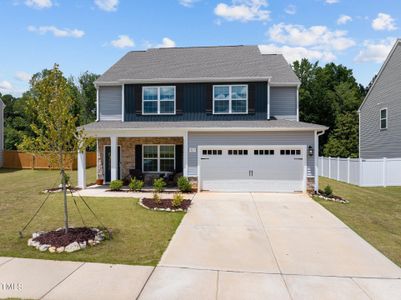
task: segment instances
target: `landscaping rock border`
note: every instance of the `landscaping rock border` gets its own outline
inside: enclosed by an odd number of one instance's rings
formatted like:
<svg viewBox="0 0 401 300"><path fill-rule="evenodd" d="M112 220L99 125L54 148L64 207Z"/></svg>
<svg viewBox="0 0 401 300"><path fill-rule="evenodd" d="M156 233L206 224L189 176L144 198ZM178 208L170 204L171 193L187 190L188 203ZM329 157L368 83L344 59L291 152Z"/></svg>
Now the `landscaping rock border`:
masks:
<svg viewBox="0 0 401 300"><path fill-rule="evenodd" d="M74 241L65 246L58 246L47 243L42 243L37 239L47 233L51 233L54 231L48 232L42 231L34 232L31 237L27 242L27 246L33 247L42 252L48 251L51 253L61 253L63 252L70 253L84 249L88 246L94 246L105 240L105 235L104 231L94 227L88 229L93 230L93 238L86 240ZM53 232L56 233L59 231L64 231L64 228L59 228Z"/></svg>
<svg viewBox="0 0 401 300"><path fill-rule="evenodd" d="M349 204L350 202L350 201L345 199L338 196L328 197L322 194L318 193L312 195L322 199L329 201L341 203L345 204Z"/></svg>
<svg viewBox="0 0 401 300"><path fill-rule="evenodd" d="M190 206L189 206L185 209L181 208L160 208L156 207L152 208L147 206L143 203L143 199L146 199L144 198L140 198L138 202L139 205L146 209L151 210L159 211L174 212L187 212L190 208ZM188 199L187 199L185 199L191 203L192 201ZM170 199L161 199L164 200L172 200ZM190 205L192 204L188 204Z"/></svg>

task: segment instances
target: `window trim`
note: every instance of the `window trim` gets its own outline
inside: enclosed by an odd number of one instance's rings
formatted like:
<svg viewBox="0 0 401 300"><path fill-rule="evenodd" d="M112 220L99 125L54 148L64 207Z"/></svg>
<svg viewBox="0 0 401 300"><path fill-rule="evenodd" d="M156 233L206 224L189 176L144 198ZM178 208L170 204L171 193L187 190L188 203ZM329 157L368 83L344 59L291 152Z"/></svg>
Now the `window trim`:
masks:
<svg viewBox="0 0 401 300"><path fill-rule="evenodd" d="M386 107L382 108L381 107L379 114L379 126L380 130L387 130L388 128L388 108ZM381 116L382 111L385 111L386 113L385 118L382 118L382 114ZM382 127L382 121L385 120L386 122L386 127Z"/></svg>
<svg viewBox="0 0 401 300"><path fill-rule="evenodd" d="M212 92L212 98L213 114L220 115L234 114L232 115L240 114L248 114L249 98L249 91L248 84L220 84L218 85L213 85ZM236 87L234 86L245 86L246 88L246 111L244 112L232 112L232 87ZM215 92L214 94L215 87L226 87L228 86L229 88L229 100L228 98L229 104L229 111L227 112L215 112L215 101L228 101L226 100L219 99L215 100ZM245 99L234 99L235 102L237 100L240 101Z"/></svg>
<svg viewBox="0 0 401 300"><path fill-rule="evenodd" d="M145 173L155 173L153 174L162 173L173 173L173 171L161 171L160 168L160 161L161 159L165 159L174 160L174 171L176 168L176 145L174 144L143 144L142 147L142 172ZM174 158L161 158L160 155L160 146L173 146L174 148ZM157 171L145 171L144 168L145 162L144 164L145 159L153 159L157 160ZM144 148L147 146L156 146L157 148L157 158L145 158L144 155L145 153Z"/></svg>
<svg viewBox="0 0 401 300"><path fill-rule="evenodd" d="M161 85L159 86L142 86L142 115L175 115L176 113L176 86L172 85ZM144 90L147 88L157 88L157 99L155 100L147 100L150 101L157 101L157 112L155 113L146 113L144 110L144 101L145 103L144 94ZM162 88L173 88L174 90L174 99L172 100L161 100L160 97L160 89ZM161 113L160 110L160 102L164 102L165 101L173 101L174 103L174 112L168 113Z"/></svg>

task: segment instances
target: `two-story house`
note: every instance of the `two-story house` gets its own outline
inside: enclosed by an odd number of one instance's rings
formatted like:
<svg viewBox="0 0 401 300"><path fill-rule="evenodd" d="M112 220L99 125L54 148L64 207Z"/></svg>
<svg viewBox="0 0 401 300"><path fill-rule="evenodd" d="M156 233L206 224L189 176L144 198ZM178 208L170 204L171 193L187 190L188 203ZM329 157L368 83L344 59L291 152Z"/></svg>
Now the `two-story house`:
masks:
<svg viewBox="0 0 401 300"><path fill-rule="evenodd" d="M119 178L124 178L135 168L148 175L173 172L181 172L197 184L199 190L222 191L258 191L289 192L317 188L318 136L328 128L323 126L299 122L299 110L298 91L300 82L282 55L262 54L257 46L223 46L219 47L198 47L153 49L129 52L101 76L96 82L98 94L97 105L97 121L83 127L87 135L97 137L98 176L107 182ZM79 185L85 187L84 154L79 153Z"/></svg>
<svg viewBox="0 0 401 300"><path fill-rule="evenodd" d="M401 158L401 38L395 44L380 70L374 82L359 109L360 125L360 140L359 147L360 157L365 159L376 158Z"/></svg>

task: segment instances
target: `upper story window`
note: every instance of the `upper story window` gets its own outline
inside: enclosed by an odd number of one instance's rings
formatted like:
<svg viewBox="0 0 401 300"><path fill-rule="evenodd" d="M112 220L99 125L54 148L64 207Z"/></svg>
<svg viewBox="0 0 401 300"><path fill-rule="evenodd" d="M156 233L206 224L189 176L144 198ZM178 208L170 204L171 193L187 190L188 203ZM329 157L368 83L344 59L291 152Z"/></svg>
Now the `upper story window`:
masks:
<svg viewBox="0 0 401 300"><path fill-rule="evenodd" d="M381 131L383 129L387 129L388 127L388 112L387 108L384 108L380 110L380 127Z"/></svg>
<svg viewBox="0 0 401 300"><path fill-rule="evenodd" d="M213 85L213 114L244 114L248 113L248 85Z"/></svg>
<svg viewBox="0 0 401 300"><path fill-rule="evenodd" d="M150 87L143 87L142 99L143 101L143 114L175 114L176 93L175 86L154 86Z"/></svg>

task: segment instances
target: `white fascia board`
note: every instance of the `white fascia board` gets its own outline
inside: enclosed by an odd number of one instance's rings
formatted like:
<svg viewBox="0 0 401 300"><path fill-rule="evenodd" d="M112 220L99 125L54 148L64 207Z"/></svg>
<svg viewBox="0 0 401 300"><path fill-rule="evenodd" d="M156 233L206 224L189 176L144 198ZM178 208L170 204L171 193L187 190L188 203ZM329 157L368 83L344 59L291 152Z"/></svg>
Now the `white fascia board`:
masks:
<svg viewBox="0 0 401 300"><path fill-rule="evenodd" d="M298 82L270 82L270 86L273 87L300 87L300 83Z"/></svg>
<svg viewBox="0 0 401 300"><path fill-rule="evenodd" d="M96 82L94 86L105 86L127 84L137 84L160 83L181 83L204 82L241 82L260 81L264 81L271 80L271 76L264 76L262 77L217 77L213 78L209 77L189 78L162 78L140 79L120 79L116 81L112 81Z"/></svg>

